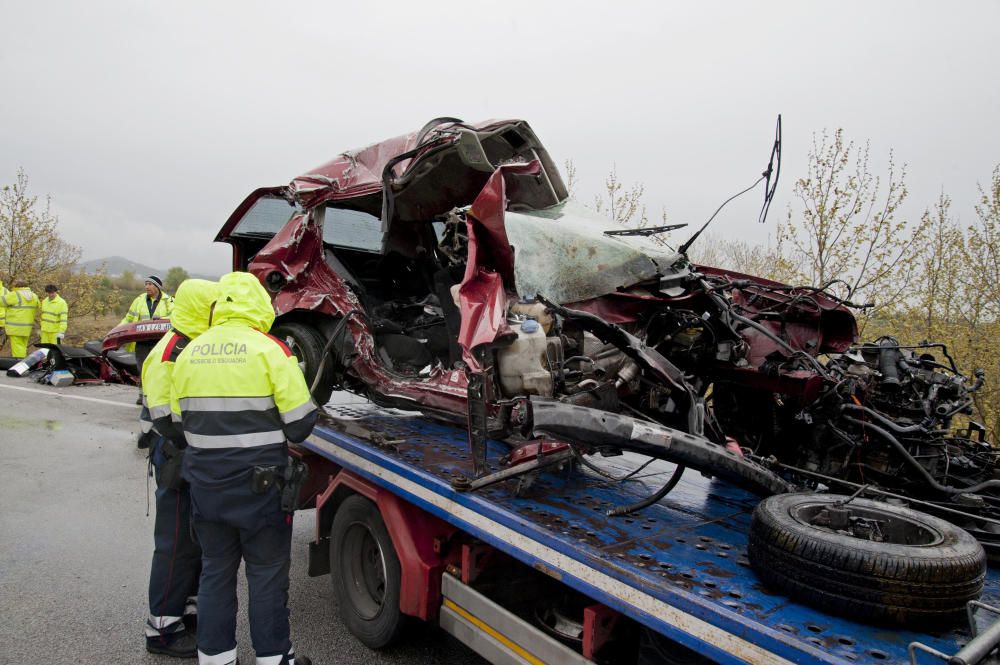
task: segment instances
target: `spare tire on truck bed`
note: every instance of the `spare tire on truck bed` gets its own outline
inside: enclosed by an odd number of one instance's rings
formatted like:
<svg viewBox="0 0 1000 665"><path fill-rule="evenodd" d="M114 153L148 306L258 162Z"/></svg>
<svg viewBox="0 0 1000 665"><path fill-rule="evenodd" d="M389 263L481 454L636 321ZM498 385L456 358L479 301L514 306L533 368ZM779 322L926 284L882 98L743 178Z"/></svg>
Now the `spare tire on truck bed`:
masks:
<svg viewBox="0 0 1000 665"><path fill-rule="evenodd" d="M750 529L748 555L752 568L765 585L818 608L866 622L920 626L934 622L951 621L964 616L966 603L981 596L986 572L986 555L981 545L970 534L949 522L911 509L865 499L826 494L794 493L776 495L763 500L754 511Z"/></svg>

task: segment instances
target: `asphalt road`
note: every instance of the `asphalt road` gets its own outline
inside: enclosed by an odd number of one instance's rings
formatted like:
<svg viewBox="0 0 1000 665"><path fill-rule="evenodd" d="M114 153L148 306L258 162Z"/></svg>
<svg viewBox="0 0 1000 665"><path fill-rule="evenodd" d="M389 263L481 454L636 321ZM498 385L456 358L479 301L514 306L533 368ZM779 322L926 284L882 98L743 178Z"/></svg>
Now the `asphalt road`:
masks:
<svg viewBox="0 0 1000 665"><path fill-rule="evenodd" d="M136 388L120 386L79 386L57 389L0 373L0 664L54 663L163 664L179 661L145 653L142 632L147 610L147 584L152 545L153 517L148 515L146 465L145 452L135 448L138 412ZM308 578L305 556L313 525L313 511L303 511L295 517L290 599L292 636L297 652L311 656L318 665L375 663L422 664L483 663L474 653L435 627L415 626L401 646L375 653L354 640L338 620L328 577ZM254 663L245 610L237 623L241 663ZM246 607L245 581L241 579L240 605Z"/></svg>

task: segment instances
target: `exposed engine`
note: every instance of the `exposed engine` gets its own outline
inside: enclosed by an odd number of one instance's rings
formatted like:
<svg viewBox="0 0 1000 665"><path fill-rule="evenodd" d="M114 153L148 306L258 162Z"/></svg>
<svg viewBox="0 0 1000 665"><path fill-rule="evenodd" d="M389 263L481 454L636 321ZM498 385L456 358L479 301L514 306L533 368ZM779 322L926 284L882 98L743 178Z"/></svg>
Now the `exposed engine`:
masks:
<svg viewBox="0 0 1000 665"><path fill-rule="evenodd" d="M817 287L795 287L691 264L678 257L642 281L601 299L564 304L539 296L517 298L507 290L504 322L493 341L476 349L475 371L465 364L470 383L468 414L476 473L485 473L485 439L508 438L515 444L540 436L570 443L577 458L629 450L679 463L765 493L821 486L844 492L867 486L917 499L983 537L982 530L948 510L959 510L971 519L1000 517L1000 481L993 478L999 459L977 423L953 433L956 417L971 414L972 394L984 383L981 375L971 382L960 373L941 344L906 348L891 337L852 347L857 331L850 304ZM457 342L461 323L459 290L470 254L468 211L456 209L434 220L436 234L409 256L387 254L365 285L380 360L398 376L429 378L442 368L463 367L464 352Z"/></svg>
<svg viewBox="0 0 1000 665"><path fill-rule="evenodd" d="M819 412L827 402L837 405L838 412L828 419L825 449L812 447L809 465L820 472L860 482L877 482L882 486L899 488L911 494L930 498L994 488L992 483L979 489L975 486L992 480L998 457L997 452L986 442L983 428L974 422L959 434L953 431L954 416L972 414L972 394L983 385L982 371L972 383L952 365L943 365L929 351L938 350L946 354L946 349L935 344L912 348L901 347L895 338L886 337L833 358L826 367L837 382L829 397L812 410Z"/></svg>
<svg viewBox="0 0 1000 665"><path fill-rule="evenodd" d="M749 366L747 350L715 316L697 316L692 310L665 308L629 325L614 326L557 306L520 303L511 308L508 321L517 338L496 352L496 368L505 398L533 395L682 430L722 445L734 438L749 457L766 463L799 486L835 485L833 479L885 489L930 502L925 508L952 506L970 515L993 517L1000 515L1000 480L994 479L1000 455L986 440L984 428L972 421L956 433L956 417L972 414L972 394L984 384L981 370L972 382L960 373L941 344L904 347L891 336L829 355L826 364L810 364L792 350L768 355L757 369ZM615 447L638 449L637 442L617 440L610 431L617 420L593 421L593 428L608 427L604 452ZM772 481L744 469L737 480L745 485L769 486ZM654 358L673 369L670 382L642 359ZM950 515L982 538L993 539L981 526ZM720 460L693 460L707 473ZM741 295L725 300L727 307ZM586 436L574 430L576 441Z"/></svg>

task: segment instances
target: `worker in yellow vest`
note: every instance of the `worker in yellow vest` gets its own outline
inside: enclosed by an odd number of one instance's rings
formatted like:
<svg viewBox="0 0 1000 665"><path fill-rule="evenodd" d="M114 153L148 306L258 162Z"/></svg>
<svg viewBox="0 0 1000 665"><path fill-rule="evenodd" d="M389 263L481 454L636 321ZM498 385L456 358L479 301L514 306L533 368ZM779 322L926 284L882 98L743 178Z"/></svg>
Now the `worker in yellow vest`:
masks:
<svg viewBox="0 0 1000 665"><path fill-rule="evenodd" d="M12 356L16 358L25 358L28 343L36 317L39 306L39 298L30 288L25 280L17 279L14 282L14 289L6 291L2 296L2 300L6 308L5 330L10 342Z"/></svg>
<svg viewBox="0 0 1000 665"><path fill-rule="evenodd" d="M41 305L40 325L41 333L41 344L59 344L64 337L68 324L68 306L66 302L58 293L58 288L52 284L45 286L47 297L42 300Z"/></svg>
<svg viewBox="0 0 1000 665"><path fill-rule="evenodd" d="M3 297L7 292L2 280L0 280L0 333L5 334L6 307L4 303ZM0 336L0 347L3 347L4 339Z"/></svg>
<svg viewBox="0 0 1000 665"><path fill-rule="evenodd" d="M173 305L173 299L170 295L163 292L163 284L161 278L155 275L149 275L144 282L145 292L138 295L131 304L128 311L119 324L120 325L152 319L169 319ZM135 352L140 373L144 362L149 353L158 340L148 342L130 343L123 350Z"/></svg>

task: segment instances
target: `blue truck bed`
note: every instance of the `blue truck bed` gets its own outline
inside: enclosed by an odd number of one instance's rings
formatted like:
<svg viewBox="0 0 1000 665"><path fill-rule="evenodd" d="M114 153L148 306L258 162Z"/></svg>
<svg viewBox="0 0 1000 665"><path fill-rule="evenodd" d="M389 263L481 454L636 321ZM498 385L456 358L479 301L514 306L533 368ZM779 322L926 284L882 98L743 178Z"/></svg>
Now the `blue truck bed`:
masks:
<svg viewBox="0 0 1000 665"><path fill-rule="evenodd" d="M938 633L921 633L860 624L801 605L761 586L746 560L747 533L756 496L688 469L678 486L658 504L626 517L606 517L607 509L637 501L662 487L674 466L655 461L626 482L615 482L581 467L542 474L522 496L515 495L516 479L467 494L451 488L453 478L472 474L465 430L429 421L417 414L380 409L367 403L327 406L328 414L303 446L386 488L423 509L663 635L722 663L909 663L908 645L915 640L946 653L953 653L971 638L966 627L954 627ZM602 467L617 476L637 469L643 459L625 455L601 461ZM990 570L983 601L995 606L1000 600L1000 578ZM495 470L508 447L491 441L488 460ZM920 662L935 662L929 655Z"/></svg>

